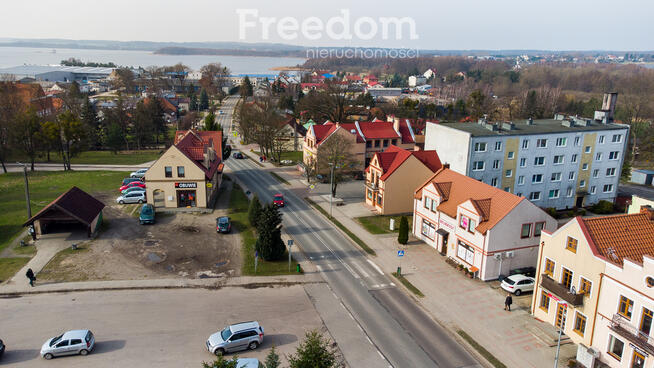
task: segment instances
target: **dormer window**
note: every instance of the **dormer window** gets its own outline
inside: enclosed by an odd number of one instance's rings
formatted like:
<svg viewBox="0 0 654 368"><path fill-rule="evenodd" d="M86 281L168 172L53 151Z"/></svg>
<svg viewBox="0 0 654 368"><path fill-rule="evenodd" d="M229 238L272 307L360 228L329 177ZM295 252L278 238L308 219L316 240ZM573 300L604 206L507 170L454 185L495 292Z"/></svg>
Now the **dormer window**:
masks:
<svg viewBox="0 0 654 368"><path fill-rule="evenodd" d="M471 233L474 233L476 226L476 221L466 216L462 215L461 214L460 219L459 226L463 229L464 229Z"/></svg>

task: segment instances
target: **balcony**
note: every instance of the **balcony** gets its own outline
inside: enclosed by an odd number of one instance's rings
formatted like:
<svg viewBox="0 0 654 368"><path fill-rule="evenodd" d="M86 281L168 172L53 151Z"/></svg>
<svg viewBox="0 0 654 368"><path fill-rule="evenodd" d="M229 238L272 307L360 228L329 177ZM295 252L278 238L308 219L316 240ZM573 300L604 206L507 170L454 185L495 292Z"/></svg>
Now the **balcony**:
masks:
<svg viewBox="0 0 654 368"><path fill-rule="evenodd" d="M557 282L545 274L542 274L540 286L548 290L569 304L573 306L579 306L583 305L584 294L579 294L571 293L564 285Z"/></svg>
<svg viewBox="0 0 654 368"><path fill-rule="evenodd" d="M610 325L610 329L627 339L632 343L650 354L654 355L654 337L647 335L634 326L624 317L618 314L614 314Z"/></svg>
<svg viewBox="0 0 654 368"><path fill-rule="evenodd" d="M365 183L365 187L374 192L376 192L379 190L379 186L378 183L377 183L366 181Z"/></svg>

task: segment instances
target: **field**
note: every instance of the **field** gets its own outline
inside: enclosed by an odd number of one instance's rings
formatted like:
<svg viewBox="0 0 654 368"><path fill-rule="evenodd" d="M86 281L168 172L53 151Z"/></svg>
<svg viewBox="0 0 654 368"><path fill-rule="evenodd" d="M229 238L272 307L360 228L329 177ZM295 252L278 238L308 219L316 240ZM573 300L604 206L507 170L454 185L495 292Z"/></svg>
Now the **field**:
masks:
<svg viewBox="0 0 654 368"><path fill-rule="evenodd" d="M86 151L71 159L71 164L101 164L124 165L139 165L159 158L161 150L134 150L130 151L120 151L116 154L109 151ZM50 161L48 162L45 156L37 157L35 162L44 163L62 163L59 153L54 152L50 154ZM9 158L6 162L17 162L28 163L29 159L25 156L17 155Z"/></svg>

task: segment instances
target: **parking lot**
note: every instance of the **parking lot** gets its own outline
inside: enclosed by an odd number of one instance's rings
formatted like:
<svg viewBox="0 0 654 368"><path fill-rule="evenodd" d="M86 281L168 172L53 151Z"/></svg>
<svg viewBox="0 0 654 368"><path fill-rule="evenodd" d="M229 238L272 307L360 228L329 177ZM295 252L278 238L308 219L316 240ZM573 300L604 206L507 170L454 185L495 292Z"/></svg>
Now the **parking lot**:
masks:
<svg viewBox="0 0 654 368"><path fill-rule="evenodd" d="M265 330L264 344L255 350L239 352L239 357L253 357L262 360L274 344L284 362L284 356L293 353L307 330L324 326L302 286L252 289L228 288L217 290L191 289L168 290L88 292L34 295L2 300L0 304L0 337L8 347L5 356L0 359L0 366L23 367L200 367L202 362L214 360L204 345L208 336L230 323L258 320ZM86 357L78 356L59 357L48 362L39 356L40 347L47 339L70 329L90 329L96 336L96 349Z"/></svg>

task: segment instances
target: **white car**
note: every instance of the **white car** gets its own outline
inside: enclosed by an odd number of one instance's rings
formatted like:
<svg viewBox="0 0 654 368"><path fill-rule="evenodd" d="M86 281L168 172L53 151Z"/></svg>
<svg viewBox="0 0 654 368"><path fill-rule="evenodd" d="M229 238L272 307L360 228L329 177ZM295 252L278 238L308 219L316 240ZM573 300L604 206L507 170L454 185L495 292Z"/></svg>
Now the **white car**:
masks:
<svg viewBox="0 0 654 368"><path fill-rule="evenodd" d="M237 368L258 368L263 367L260 363L258 359L254 358L238 358L237 361Z"/></svg>
<svg viewBox="0 0 654 368"><path fill-rule="evenodd" d="M148 169L141 169L131 173L130 176L132 178L143 178L145 175Z"/></svg>
<svg viewBox="0 0 654 368"><path fill-rule="evenodd" d="M84 356L93 350L95 342L94 336L92 332L88 330L72 330L66 332L63 334L47 340L43 345L40 352L41 356L49 360L56 356L71 355L79 354Z"/></svg>
<svg viewBox="0 0 654 368"><path fill-rule="evenodd" d="M138 191L133 191L120 196L116 199L116 202L120 204L133 203L137 203L141 204L146 202L146 192Z"/></svg>
<svg viewBox="0 0 654 368"><path fill-rule="evenodd" d="M529 291L533 291L534 287L535 280L534 278L518 274L516 274L508 277L503 280L500 286L505 290L518 296L525 292Z"/></svg>

